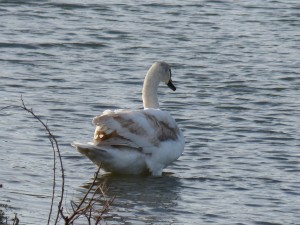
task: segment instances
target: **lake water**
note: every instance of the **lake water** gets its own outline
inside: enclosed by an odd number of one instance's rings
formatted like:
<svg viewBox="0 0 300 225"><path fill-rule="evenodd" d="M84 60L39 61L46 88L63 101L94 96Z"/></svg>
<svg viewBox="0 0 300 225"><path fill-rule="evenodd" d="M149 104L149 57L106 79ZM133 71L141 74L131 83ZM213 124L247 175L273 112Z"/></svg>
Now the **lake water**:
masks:
<svg viewBox="0 0 300 225"><path fill-rule="evenodd" d="M104 224L251 224L259 225L274 224L300 224L300 73L300 2L296 0L237 0L165 1L161 3L154 1L67 1L25 1L9 0L0 2L0 103L1 107L13 104L21 105L21 95L28 106L47 123L59 142L66 172L66 199L63 206L70 209L69 200L79 201L93 177L96 167L69 145L73 140L90 141L94 130L91 119L106 109L127 108L142 109L141 92L143 79L150 65L156 60L164 60L172 65L173 79L178 91L174 92L162 85L159 90L161 108L168 111L173 115L184 132L186 139L185 153L173 164L164 170L164 176L159 178L101 175L99 181L106 180L108 187L107 196L117 196ZM0 207L10 219L17 212L21 224L46 224L51 199L53 166L52 149L46 134L39 123L23 111L10 108L0 112L0 185Z"/></svg>

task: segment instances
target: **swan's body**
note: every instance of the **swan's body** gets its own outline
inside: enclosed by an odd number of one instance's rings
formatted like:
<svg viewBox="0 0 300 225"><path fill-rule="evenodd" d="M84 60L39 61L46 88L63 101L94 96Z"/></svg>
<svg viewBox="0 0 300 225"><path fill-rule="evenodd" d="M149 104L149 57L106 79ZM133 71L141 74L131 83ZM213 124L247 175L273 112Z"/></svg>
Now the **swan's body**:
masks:
<svg viewBox="0 0 300 225"><path fill-rule="evenodd" d="M173 90L177 90L172 83L170 67L166 62L157 62L152 65L145 78L143 89L143 96L144 110L131 111L129 110L114 110L116 111L107 110L93 119L93 123L96 127L93 143L84 144L76 143L71 144L81 153L85 155L93 162L107 171L124 174L140 174L145 172L149 172L155 176L160 176L164 168L177 159L182 153L184 149L184 138L175 121L169 113L159 110L157 91L158 86L161 81L165 82Z"/></svg>

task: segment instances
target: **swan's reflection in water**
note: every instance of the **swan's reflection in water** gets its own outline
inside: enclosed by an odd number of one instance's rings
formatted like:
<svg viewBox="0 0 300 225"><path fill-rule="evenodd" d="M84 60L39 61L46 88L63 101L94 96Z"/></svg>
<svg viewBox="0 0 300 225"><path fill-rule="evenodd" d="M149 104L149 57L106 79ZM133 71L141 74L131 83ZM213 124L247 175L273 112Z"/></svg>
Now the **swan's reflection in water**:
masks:
<svg viewBox="0 0 300 225"><path fill-rule="evenodd" d="M144 224L159 223L168 224L176 222L176 215L180 212L177 213L175 207L179 198L181 182L180 183L180 178L176 177L169 173L164 173L162 177L129 176L108 174L101 175L97 179L97 185L105 182L107 189L105 192L107 198L115 197L114 201L110 207L109 216L105 221L108 224ZM84 189L88 189L91 183L91 181L83 185Z"/></svg>

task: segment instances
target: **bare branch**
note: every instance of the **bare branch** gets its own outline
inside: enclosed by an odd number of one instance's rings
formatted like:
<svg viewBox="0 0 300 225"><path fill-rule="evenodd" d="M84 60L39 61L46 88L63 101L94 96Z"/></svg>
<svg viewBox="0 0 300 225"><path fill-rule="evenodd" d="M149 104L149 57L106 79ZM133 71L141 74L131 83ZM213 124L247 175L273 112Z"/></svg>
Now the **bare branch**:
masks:
<svg viewBox="0 0 300 225"><path fill-rule="evenodd" d="M98 176L101 167L99 167L96 173L95 173L93 181L85 195L82 199L80 203L77 206L75 210L73 210L73 214L68 217L69 221L74 221L75 216L87 210L87 209L90 205L90 203L88 203L88 204L85 208L85 209L80 208L82 207L82 206L85 202L87 197L91 191L94 186Z"/></svg>
<svg viewBox="0 0 300 225"><path fill-rule="evenodd" d="M19 220L16 213L15 212L15 216L13 220L13 225L19 225Z"/></svg>
<svg viewBox="0 0 300 225"><path fill-rule="evenodd" d="M51 131L48 126L48 119L46 123L38 116L34 113L32 108L28 108L25 103L21 95L22 106L12 105L1 108L0 111L10 108L20 108L26 111L30 114L43 126L47 133L53 152L53 176L52 195L50 209L48 217L47 225L51 224L50 223L53 210L56 186L56 157L58 156L60 164L61 174L61 195L59 199L58 207L54 225L57 225L60 218L64 219L65 225L70 225L74 224L74 221L83 215L87 220L88 224L92 224L92 218L96 224L100 224L98 223L103 219L103 215L108 211L110 206L114 200L114 197L107 199L104 192L104 185L103 183L99 185L95 188L96 183L101 167L99 167L89 188L82 199L78 204L73 201L70 202L71 206L73 212L67 216L64 215L64 208L62 207L62 203L64 198L65 184L65 177L63 163L57 139L55 137ZM103 197L105 202L102 209L95 210L95 206L97 202L101 200ZM13 225L19 225L19 220L16 213ZM95 197L97 193L101 193L99 197ZM88 201L87 199L90 194L92 195ZM95 190L92 192L93 188Z"/></svg>
<svg viewBox="0 0 300 225"><path fill-rule="evenodd" d="M62 158L61 156L59 147L58 142L55 137L52 133L47 125L34 113L32 109L27 108L23 99L21 95L22 107L20 108L22 108L28 112L36 119L41 123L47 132L49 137L48 137L51 143L52 149L53 149L54 159L54 176L52 193L52 197L49 215L48 218L48 222L47 224L49 225L52 212L53 205L54 199L56 182L55 171L56 166L55 162L56 156L56 152L58 153L59 161L60 161L61 173L62 182L61 187L61 195L60 200L58 206L58 210L55 222L56 225L60 214L60 212L62 207L62 203L64 196L64 188L65 178L63 165ZM56 147L56 151L55 149Z"/></svg>

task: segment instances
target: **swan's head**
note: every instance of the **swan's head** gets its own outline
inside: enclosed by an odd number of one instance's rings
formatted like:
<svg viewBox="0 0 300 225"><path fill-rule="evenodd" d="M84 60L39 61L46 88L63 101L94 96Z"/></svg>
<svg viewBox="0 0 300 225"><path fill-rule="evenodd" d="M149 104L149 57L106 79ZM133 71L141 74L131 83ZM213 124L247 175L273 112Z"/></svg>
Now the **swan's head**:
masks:
<svg viewBox="0 0 300 225"><path fill-rule="evenodd" d="M172 80L172 75L170 65L168 63L160 61L161 62L155 62L151 67L149 71L150 73L150 71L159 75L162 82L164 82L168 87L174 91L176 90L176 87L173 85Z"/></svg>
<svg viewBox="0 0 300 225"><path fill-rule="evenodd" d="M171 70L169 65L165 62L159 61L161 62L156 62L151 66L146 75L144 82L142 94L144 108L159 108L159 105L157 95L157 90L160 82L163 82L168 85L168 87L174 91L176 90L176 87L173 85L171 77Z"/></svg>

